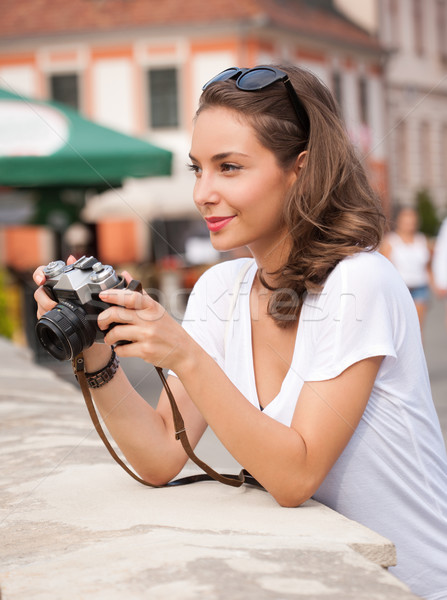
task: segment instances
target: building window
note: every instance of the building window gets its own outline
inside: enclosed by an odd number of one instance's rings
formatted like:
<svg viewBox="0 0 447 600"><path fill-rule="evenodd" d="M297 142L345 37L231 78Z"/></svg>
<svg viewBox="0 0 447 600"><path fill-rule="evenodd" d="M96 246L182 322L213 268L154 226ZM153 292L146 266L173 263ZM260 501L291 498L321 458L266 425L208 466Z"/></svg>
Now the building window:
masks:
<svg viewBox="0 0 447 600"><path fill-rule="evenodd" d="M339 108L340 114L343 114L342 103L343 99L342 90L342 77L340 71L334 71L332 74L332 88L333 94L338 104Z"/></svg>
<svg viewBox="0 0 447 600"><path fill-rule="evenodd" d="M75 109L79 109L79 78L77 74L59 74L55 75L51 75L49 79L50 97L54 100L68 105Z"/></svg>
<svg viewBox="0 0 447 600"><path fill-rule="evenodd" d="M432 164L431 155L430 132L430 126L428 122L424 121L420 123L419 132L419 136L420 158L419 162L421 170L420 181L422 185L429 187L432 182Z"/></svg>
<svg viewBox="0 0 447 600"><path fill-rule="evenodd" d="M178 105L178 76L177 69L173 68L161 68L148 70L147 84L148 82L149 114L149 122L151 128L170 128L179 126Z"/></svg>
<svg viewBox="0 0 447 600"><path fill-rule="evenodd" d="M424 51L424 34L423 36L424 20L422 6L422 0L413 0L413 19L414 41L414 45L415 51L418 56L422 55Z"/></svg>
<svg viewBox="0 0 447 600"><path fill-rule="evenodd" d="M359 107L359 111L360 119L361 123L365 125L368 124L368 92L367 81L365 77L361 76L358 81L358 89Z"/></svg>
<svg viewBox="0 0 447 600"><path fill-rule="evenodd" d="M405 186L408 182L408 141L407 126L406 122L401 120L396 127L396 134L395 139L396 143L395 150L397 182L399 186Z"/></svg>
<svg viewBox="0 0 447 600"><path fill-rule="evenodd" d="M436 17L437 27L437 35L438 39L437 41L439 54L441 61L447 61L447 4L446 0L437 0L437 13Z"/></svg>

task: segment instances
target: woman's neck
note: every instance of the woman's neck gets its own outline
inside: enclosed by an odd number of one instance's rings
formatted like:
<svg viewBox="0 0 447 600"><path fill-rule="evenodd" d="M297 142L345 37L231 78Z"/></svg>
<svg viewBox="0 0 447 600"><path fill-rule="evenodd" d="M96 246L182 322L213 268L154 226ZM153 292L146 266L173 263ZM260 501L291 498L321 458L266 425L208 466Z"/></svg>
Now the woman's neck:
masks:
<svg viewBox="0 0 447 600"><path fill-rule="evenodd" d="M416 233L414 232L409 232L396 230L396 232L402 240L406 243L412 243L414 240Z"/></svg>
<svg viewBox="0 0 447 600"><path fill-rule="evenodd" d="M255 258L258 268L262 273L264 279L267 284L272 287L276 287L279 275L274 273L280 270L286 263L288 259L291 247L290 236L286 233L277 239L272 243L264 246L256 245L250 246L250 250Z"/></svg>

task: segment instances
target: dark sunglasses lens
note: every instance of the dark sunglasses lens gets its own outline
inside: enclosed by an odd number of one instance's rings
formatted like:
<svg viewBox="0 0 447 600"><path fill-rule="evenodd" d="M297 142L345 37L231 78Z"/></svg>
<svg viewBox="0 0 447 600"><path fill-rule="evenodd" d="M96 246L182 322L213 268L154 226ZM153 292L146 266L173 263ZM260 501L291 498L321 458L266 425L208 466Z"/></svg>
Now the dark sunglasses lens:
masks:
<svg viewBox="0 0 447 600"><path fill-rule="evenodd" d="M260 90L270 85L276 81L280 81L282 79L273 70L267 69L253 69L240 76L238 80L237 84L240 89L249 91L254 90Z"/></svg>
<svg viewBox="0 0 447 600"><path fill-rule="evenodd" d="M228 68L217 75L210 80L203 86L203 90L207 88L210 84L220 81L225 81L232 78L233 77L238 73L240 72L240 69L236 68Z"/></svg>

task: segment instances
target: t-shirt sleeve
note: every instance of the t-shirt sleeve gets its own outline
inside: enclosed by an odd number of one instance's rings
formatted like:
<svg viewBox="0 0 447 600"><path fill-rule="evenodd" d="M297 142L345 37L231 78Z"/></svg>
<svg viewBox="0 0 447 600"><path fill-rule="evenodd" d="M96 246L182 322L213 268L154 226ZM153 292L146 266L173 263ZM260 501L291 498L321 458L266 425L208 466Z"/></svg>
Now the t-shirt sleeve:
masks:
<svg viewBox="0 0 447 600"><path fill-rule="evenodd" d="M211 268L202 275L196 283L190 295L182 322L182 326L189 334L218 364L222 369L224 366L224 340L226 323L228 316L228 308L230 299L228 277L229 265L221 264ZM171 370L168 374L175 375Z"/></svg>
<svg viewBox="0 0 447 600"><path fill-rule="evenodd" d="M385 257L373 256L346 259L339 264L329 277L321 294L309 296L302 316L309 321L303 324L307 331L307 338L313 354L311 365L306 376L306 381L320 381L335 378L350 366L364 359L375 356L386 356L396 358L395 335L396 296L408 294L403 282L397 280L398 275L384 266Z"/></svg>
<svg viewBox="0 0 447 600"><path fill-rule="evenodd" d="M213 277L205 274L196 284L189 298L187 306L182 323L183 327L200 346L222 366L224 358L224 351L223 334L226 317L225 308L228 299L223 291L222 294L217 293L216 284Z"/></svg>

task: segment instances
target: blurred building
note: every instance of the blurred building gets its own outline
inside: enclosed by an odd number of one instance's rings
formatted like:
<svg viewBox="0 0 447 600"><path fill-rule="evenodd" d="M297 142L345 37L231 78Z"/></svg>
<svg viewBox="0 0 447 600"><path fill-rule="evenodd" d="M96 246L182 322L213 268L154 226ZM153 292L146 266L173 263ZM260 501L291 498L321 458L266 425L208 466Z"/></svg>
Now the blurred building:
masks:
<svg viewBox="0 0 447 600"><path fill-rule="evenodd" d="M220 71L233 65L248 66L276 61L299 64L312 70L332 89L340 104L351 136L365 160L373 182L387 203L388 181L386 147L387 118L385 112L383 69L384 54L378 39L356 24L330 0L247 0L243 1L171 0L73 0L56 3L50 0L3 0L0 24L0 86L37 98L53 98L74 106L90 119L130 134L146 138L175 152L174 176L171 181L144 180L128 182L118 191L91 198L83 214L85 220L97 228L98 252L102 260L115 263L123 246L119 239L127 232L126 257L137 261L160 259L170 254L184 256L188 246L185 231L198 238L202 235L199 225L194 223L192 197L193 176L185 170L194 113L203 83Z"/></svg>
<svg viewBox="0 0 447 600"><path fill-rule="evenodd" d="M447 0L377 0L379 37L388 53L386 68L387 125L386 129L389 151L390 191L394 204L414 204L418 192L426 190L441 215L447 214Z"/></svg>

